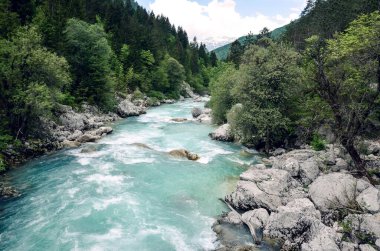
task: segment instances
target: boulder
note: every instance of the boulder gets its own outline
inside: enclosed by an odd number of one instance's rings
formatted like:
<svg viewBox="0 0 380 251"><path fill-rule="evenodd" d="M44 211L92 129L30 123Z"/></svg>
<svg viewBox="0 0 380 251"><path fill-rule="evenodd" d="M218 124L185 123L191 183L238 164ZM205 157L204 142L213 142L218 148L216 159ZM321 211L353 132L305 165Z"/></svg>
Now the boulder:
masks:
<svg viewBox="0 0 380 251"><path fill-rule="evenodd" d="M300 176L301 180L304 185L308 185L314 181L318 176L320 172L319 166L317 161L316 161L314 157L312 157L308 159L300 164Z"/></svg>
<svg viewBox="0 0 380 251"><path fill-rule="evenodd" d="M173 99L164 99L162 102L166 104L174 104L176 101Z"/></svg>
<svg viewBox="0 0 380 251"><path fill-rule="evenodd" d="M293 179L287 171L276 169L260 169L252 168L240 175L240 180L237 185L237 189L231 194L226 196L226 201L238 209L245 210L251 210L257 208L264 208L272 212L277 211L278 207L287 203L295 198L301 198L306 197L306 194L302 191L301 184Z"/></svg>
<svg viewBox="0 0 380 251"><path fill-rule="evenodd" d="M174 122L180 123L188 121L186 118L174 118L170 120L172 120Z"/></svg>
<svg viewBox="0 0 380 251"><path fill-rule="evenodd" d="M239 224L243 224L242 219L241 221L241 217L237 212L233 211L230 211L229 213L224 216L221 220L221 222L230 224L234 224L238 225Z"/></svg>
<svg viewBox="0 0 380 251"><path fill-rule="evenodd" d="M256 237L255 241L259 243L262 241L263 237L263 230L267 223L269 216L267 210L260 208L261 209L256 209L251 211L245 212L242 216L242 221L252 228L251 231L254 231Z"/></svg>
<svg viewBox="0 0 380 251"><path fill-rule="evenodd" d="M85 134L78 138L76 141L80 143L94 142L102 137L95 135L94 135L90 133L85 133Z"/></svg>
<svg viewBox="0 0 380 251"><path fill-rule="evenodd" d="M286 153L286 150L282 148L278 148L276 149L270 153L272 156L278 156Z"/></svg>
<svg viewBox="0 0 380 251"><path fill-rule="evenodd" d="M63 148L75 148L80 146L80 142L74 141L65 140L61 143Z"/></svg>
<svg viewBox="0 0 380 251"><path fill-rule="evenodd" d="M361 192L365 189L368 188L369 184L365 184L362 182L360 182L350 174L338 173L331 173L326 175L320 176L309 186L309 195L312 200L318 209L324 212L334 209L345 207L350 207L353 201L355 201L356 194Z"/></svg>
<svg viewBox="0 0 380 251"><path fill-rule="evenodd" d="M74 133L73 133L67 137L67 140L72 141L74 141L78 138L83 135L83 132L79 130L75 130Z"/></svg>
<svg viewBox="0 0 380 251"><path fill-rule="evenodd" d="M359 246L360 251L376 251L376 249L370 245L368 244L363 244Z"/></svg>
<svg viewBox="0 0 380 251"><path fill-rule="evenodd" d="M199 108L193 108L192 110L192 114L193 118L197 118L203 113L201 109Z"/></svg>
<svg viewBox="0 0 380 251"><path fill-rule="evenodd" d="M85 129L88 122L87 117L83 114L74 112L72 108L69 106L63 105L59 105L58 107L58 111L56 111L60 114L58 117L60 124L64 126L66 128L72 131Z"/></svg>
<svg viewBox="0 0 380 251"><path fill-rule="evenodd" d="M0 198L12 198L19 197L21 195L20 192L11 186L4 185L2 182L0 185Z"/></svg>
<svg viewBox="0 0 380 251"><path fill-rule="evenodd" d="M375 240L380 238L380 213L375 213L377 214L360 214L362 215L354 214L348 215L344 220L345 223L351 227L354 232L358 232L372 236L376 239Z"/></svg>
<svg viewBox="0 0 380 251"><path fill-rule="evenodd" d="M340 251L340 247L336 244L340 242L341 236L337 234L335 230L323 224L322 222L318 221L314 221L311 226L309 235L308 239L310 239L307 243L303 243L302 246L302 251L318 251L322 250L329 251Z"/></svg>
<svg viewBox="0 0 380 251"><path fill-rule="evenodd" d="M98 146L95 144L89 144L85 146L81 151L81 153L90 153L98 151Z"/></svg>
<svg viewBox="0 0 380 251"><path fill-rule="evenodd" d="M208 135L214 140L222 141L227 142L231 142L235 139L234 138L232 134L230 129L230 125L229 124L225 124L219 127L213 132Z"/></svg>
<svg viewBox="0 0 380 251"><path fill-rule="evenodd" d="M358 245L354 243L350 242L342 241L340 247L341 251L354 251L358 250Z"/></svg>
<svg viewBox="0 0 380 251"><path fill-rule="evenodd" d="M360 206L363 210L371 213L375 213L380 212L380 190L372 186L370 186L365 190L361 193L360 193L356 199L356 201Z"/></svg>
<svg viewBox="0 0 380 251"><path fill-rule="evenodd" d="M181 86L181 88L180 92L183 97L188 98L195 98L199 96L195 94L194 93L192 87L187 83L185 82L183 82Z"/></svg>
<svg viewBox="0 0 380 251"><path fill-rule="evenodd" d="M290 243L296 247L299 247L308 237L308 231L311 226L315 224L321 220L321 215L319 211L315 208L313 204L309 199L304 198L302 199L297 199L290 202L285 206L280 206L277 213L273 213L270 215L266 226L264 232L265 235L271 238L280 238Z"/></svg>
<svg viewBox="0 0 380 251"><path fill-rule="evenodd" d="M376 247L380 250L380 238L378 238L375 243Z"/></svg>
<svg viewBox="0 0 380 251"><path fill-rule="evenodd" d="M280 169L288 171L289 173L292 177L296 177L299 176L299 175L300 166L298 160L293 157L288 157L290 158L286 158L276 159L273 164L273 168L276 169Z"/></svg>
<svg viewBox="0 0 380 251"><path fill-rule="evenodd" d="M201 123L208 124L212 124L212 119L211 115L207 114L201 114L198 118L197 116L197 121Z"/></svg>
<svg viewBox="0 0 380 251"><path fill-rule="evenodd" d="M257 208L261 208L259 207L265 208L271 211L276 211L278 207L282 205L282 202L280 197L276 195L267 194L258 188L254 182L246 181L239 181L237 185L236 191L231 194L226 196L225 200L231 204L236 208L242 210L251 210Z"/></svg>
<svg viewBox="0 0 380 251"><path fill-rule="evenodd" d="M189 160L195 161L199 159L200 158L197 154L191 153L188 151L184 149L180 149L178 150L173 150L169 152L169 155L174 156L172 157L187 158Z"/></svg>
<svg viewBox="0 0 380 251"><path fill-rule="evenodd" d="M101 136L105 134L105 135L109 134L113 132L113 129L110 127L101 127L96 130L92 132L92 134L97 136Z"/></svg>
<svg viewBox="0 0 380 251"><path fill-rule="evenodd" d="M133 104L130 100L126 99L119 103L117 110L118 115L124 118L132 116L138 116L142 114L146 113L146 108L142 106L137 106Z"/></svg>

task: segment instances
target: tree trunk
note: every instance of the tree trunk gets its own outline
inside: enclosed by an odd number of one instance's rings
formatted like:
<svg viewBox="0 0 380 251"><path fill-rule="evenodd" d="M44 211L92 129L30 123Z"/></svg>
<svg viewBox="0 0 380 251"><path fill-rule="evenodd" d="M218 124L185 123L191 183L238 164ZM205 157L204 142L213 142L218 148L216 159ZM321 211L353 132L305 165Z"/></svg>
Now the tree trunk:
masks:
<svg viewBox="0 0 380 251"><path fill-rule="evenodd" d="M351 157L354 163L357 170L360 175L368 177L370 180L370 178L366 169L366 165L365 161L361 158L359 153L358 152L355 147L352 139L343 138L341 141L342 144L347 151Z"/></svg>

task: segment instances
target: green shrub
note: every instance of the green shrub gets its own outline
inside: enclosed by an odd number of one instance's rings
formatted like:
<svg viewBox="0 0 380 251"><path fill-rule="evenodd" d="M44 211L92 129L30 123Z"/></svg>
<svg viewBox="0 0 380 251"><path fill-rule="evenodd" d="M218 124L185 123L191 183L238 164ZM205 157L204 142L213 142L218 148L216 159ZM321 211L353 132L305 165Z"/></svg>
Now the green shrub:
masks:
<svg viewBox="0 0 380 251"><path fill-rule="evenodd" d="M150 91L148 94L149 97L151 98L155 98L160 101L161 100L165 99L165 95L162 92L158 91Z"/></svg>
<svg viewBox="0 0 380 251"><path fill-rule="evenodd" d="M6 170L5 162L3 157L0 153L0 172L2 172Z"/></svg>
<svg viewBox="0 0 380 251"><path fill-rule="evenodd" d="M144 95L139 89L138 87L133 93L133 99L135 100L139 99L143 99L144 97Z"/></svg>
<svg viewBox="0 0 380 251"><path fill-rule="evenodd" d="M311 142L311 146L313 150L317 151L321 151L326 149L326 143L324 139L318 134L314 134L313 137L312 141Z"/></svg>

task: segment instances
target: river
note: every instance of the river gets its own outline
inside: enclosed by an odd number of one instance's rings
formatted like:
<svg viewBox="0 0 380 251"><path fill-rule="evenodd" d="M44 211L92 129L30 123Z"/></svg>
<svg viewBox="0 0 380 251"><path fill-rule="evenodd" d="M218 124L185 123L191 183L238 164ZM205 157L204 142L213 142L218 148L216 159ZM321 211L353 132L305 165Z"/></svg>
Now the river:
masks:
<svg viewBox="0 0 380 251"><path fill-rule="evenodd" d="M228 210L218 199L223 197L235 187L238 176L245 170L244 164L248 164L256 161L255 155L243 154L240 146L210 140L208 135L215 127L194 122L174 123L171 118L191 118L191 109L205 105L188 100L180 103L153 108L145 115L120 121L113 126L114 132L96 143L84 145L77 149L66 150L36 159L8 173L10 181L23 195L18 198L0 203L0 250L153 250L212 250L216 244L216 237L211 228L216 216ZM171 157L163 152L183 148L202 156L197 162ZM142 148L133 143L143 143L153 149ZM82 148L96 151L82 153Z"/></svg>

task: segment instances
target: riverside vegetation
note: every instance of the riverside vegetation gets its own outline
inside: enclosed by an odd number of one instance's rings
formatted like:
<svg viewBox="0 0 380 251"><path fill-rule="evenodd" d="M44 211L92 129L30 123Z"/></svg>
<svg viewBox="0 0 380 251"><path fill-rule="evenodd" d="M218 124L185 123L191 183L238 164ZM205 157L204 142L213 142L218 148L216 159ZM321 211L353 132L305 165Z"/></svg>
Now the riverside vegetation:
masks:
<svg viewBox="0 0 380 251"><path fill-rule="evenodd" d="M378 1L316 1L310 0L299 19L288 25L281 38L273 40L268 30L264 29L257 37L247 36L243 44L238 41L232 43L226 62L221 64L213 71L217 72L210 84L213 121L221 125L210 137L224 141L237 141L271 155L271 159L263 159L264 164L254 165L241 175L236 190L223 200L234 210L219 219L213 227L224 245L223 250L239 250L252 248L241 243L237 245L231 237L232 230L243 223L249 226L254 240L260 243L263 238L280 239L283 250L378 250L380 246L380 207L380 159L378 155L380 83L380 17Z"/></svg>
<svg viewBox="0 0 380 251"><path fill-rule="evenodd" d="M194 109L192 115L198 122L221 125L210 137L217 140L237 142L260 151L267 156L240 175L237 189L222 200L233 210L219 218L212 228L218 235L221 250L254 250L257 246L238 242L235 229L247 224L255 241L259 245L264 237L266 245L274 239L279 241L272 246L287 250L375 250L380 248L380 145L379 141L380 61L380 2L373 0L309 0L299 19L286 26L281 35L272 36L266 27L258 36L248 35L243 43L236 41L232 43L226 61L218 61L215 54L207 52L205 45L194 40L189 43L185 30L171 26L167 18L149 13L132 1L76 1L66 4L56 1L21 2L5 1L0 4L1 57L0 74L0 165L3 169L19 159L15 156L35 155L64 147L75 147L84 142L92 142L113 131L105 125L120 118L142 114L148 106L174 102L182 96L196 97L192 90L200 94L211 93L211 99L206 110ZM174 120L180 123L187 120L178 118Z"/></svg>
<svg viewBox="0 0 380 251"><path fill-rule="evenodd" d="M216 65L216 55L207 51L205 45L194 40L190 42L186 32L180 27L173 26L166 17L149 13L133 1L95 1L77 0L67 3L63 1L15 1L6 0L0 2L0 159L0 171L5 170L10 163L10 158L17 152L26 152L32 148L44 148L48 135L40 130L40 124L47 120L58 122L62 105L68 105L79 111L84 103L95 107L104 113L116 111L119 98L132 94L135 99L140 99L145 96L149 97L149 104L156 104L165 99L179 99L184 80L199 93L206 92L209 80L208 69ZM55 146L47 146L50 150ZM36 155L30 151L29 155Z"/></svg>

